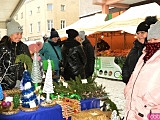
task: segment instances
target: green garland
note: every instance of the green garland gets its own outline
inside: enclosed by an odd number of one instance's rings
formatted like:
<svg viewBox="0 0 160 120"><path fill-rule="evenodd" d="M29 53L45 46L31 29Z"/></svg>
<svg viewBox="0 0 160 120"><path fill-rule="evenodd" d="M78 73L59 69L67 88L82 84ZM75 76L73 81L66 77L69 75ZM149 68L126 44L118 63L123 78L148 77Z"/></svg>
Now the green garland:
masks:
<svg viewBox="0 0 160 120"><path fill-rule="evenodd" d="M17 55L15 62L16 63L20 63L18 62L25 63L26 64L29 72L31 73L32 69L32 60L28 55L24 54L19 54L21 55Z"/></svg>
<svg viewBox="0 0 160 120"><path fill-rule="evenodd" d="M117 107L115 103L109 99L107 93L105 91L105 86L104 88L101 84L99 87L95 81L96 77L95 75L92 79L91 77L87 79L87 83L82 83L81 78L80 76L79 76L74 79L76 80L71 79L70 81L64 81L68 83L68 87L63 86L63 84L61 81L58 85L55 81L54 84L55 89L54 87L55 92L56 93L52 94L52 99L57 98L57 95L60 95L61 98L65 97L72 98L76 99L81 100L89 98L93 98L93 97L97 98L101 98L100 99L104 97L105 98L107 99L101 101L105 101L108 104L110 108L106 110L112 110L110 111L116 110L119 115L119 113Z"/></svg>

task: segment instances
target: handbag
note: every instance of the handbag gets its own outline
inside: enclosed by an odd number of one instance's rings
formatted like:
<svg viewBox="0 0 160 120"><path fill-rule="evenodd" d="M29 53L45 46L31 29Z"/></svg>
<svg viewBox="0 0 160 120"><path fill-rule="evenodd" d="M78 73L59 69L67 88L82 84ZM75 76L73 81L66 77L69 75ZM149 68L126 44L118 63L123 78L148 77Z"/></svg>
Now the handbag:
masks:
<svg viewBox="0 0 160 120"><path fill-rule="evenodd" d="M150 112L147 116L148 120L160 120L160 113L152 113L151 109Z"/></svg>

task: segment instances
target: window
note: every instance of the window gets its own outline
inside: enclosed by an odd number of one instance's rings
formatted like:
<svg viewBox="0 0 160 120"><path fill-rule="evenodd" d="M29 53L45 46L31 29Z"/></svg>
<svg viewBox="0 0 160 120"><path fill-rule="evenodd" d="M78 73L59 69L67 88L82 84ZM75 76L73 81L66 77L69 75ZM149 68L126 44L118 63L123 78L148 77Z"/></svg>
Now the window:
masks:
<svg viewBox="0 0 160 120"><path fill-rule="evenodd" d="M32 10L30 10L29 14L31 17L32 13Z"/></svg>
<svg viewBox="0 0 160 120"><path fill-rule="evenodd" d="M47 20L48 28L49 32L53 27L53 20Z"/></svg>
<svg viewBox="0 0 160 120"><path fill-rule="evenodd" d="M30 29L29 28L30 31L28 32L32 33L33 32L32 27L33 27L31 23L29 27Z"/></svg>
<svg viewBox="0 0 160 120"><path fill-rule="evenodd" d="M40 22L38 22L37 25L37 32L40 32Z"/></svg>
<svg viewBox="0 0 160 120"><path fill-rule="evenodd" d="M37 7L37 13L40 13L40 7Z"/></svg>
<svg viewBox="0 0 160 120"><path fill-rule="evenodd" d="M61 5L61 11L65 11L65 5Z"/></svg>
<svg viewBox="0 0 160 120"><path fill-rule="evenodd" d="M66 23L65 20L61 20L61 29L66 27Z"/></svg>
<svg viewBox="0 0 160 120"><path fill-rule="evenodd" d="M23 11L21 14L21 19L23 19Z"/></svg>
<svg viewBox="0 0 160 120"><path fill-rule="evenodd" d="M52 10L52 4L47 4L47 10L50 11Z"/></svg>

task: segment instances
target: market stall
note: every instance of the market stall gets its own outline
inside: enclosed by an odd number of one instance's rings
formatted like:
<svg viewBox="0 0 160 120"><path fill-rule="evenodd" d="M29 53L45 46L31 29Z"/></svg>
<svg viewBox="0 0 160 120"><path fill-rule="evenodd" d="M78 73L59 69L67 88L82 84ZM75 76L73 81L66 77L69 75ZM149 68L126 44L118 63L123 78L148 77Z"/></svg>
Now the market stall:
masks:
<svg viewBox="0 0 160 120"><path fill-rule="evenodd" d="M101 38L105 41L110 45L110 50L102 51L104 52L99 52L95 51L96 55L96 59L95 72L99 77L122 80L120 79L122 79L121 75L123 63L124 63L126 57L133 45L133 43L136 38L135 34L136 32L137 25L144 20L146 16L157 16L158 19L160 19L160 13L157 11L160 11L160 6L156 3L151 3L149 4L143 5L130 8L120 15L110 20L106 21L103 25L99 26L99 28L93 26L92 30L97 30L97 32L93 34L88 35L88 37L93 45L96 49L97 39ZM87 32L87 30L91 30L91 29L86 29ZM152 9L152 11L149 10Z"/></svg>
<svg viewBox="0 0 160 120"><path fill-rule="evenodd" d="M102 38L103 36L103 40L107 42L110 46L110 48L109 50L101 51L97 51L95 48L95 54L96 58L95 65L95 72L98 76L99 77L107 78L111 79L120 80L122 79L121 75L122 71L122 67L126 57L128 53L132 47L133 45L133 41L135 40L135 36L131 34L119 31L114 31L116 32L104 32L100 33L95 36L93 35L89 35L88 37L93 46L96 48L96 40L93 40L97 38Z"/></svg>
<svg viewBox="0 0 160 120"><path fill-rule="evenodd" d="M96 60L100 59L101 63L101 65L98 70L98 73L97 70L97 66L96 69L96 74L101 77L121 80L121 77L107 76L108 75L98 74L102 72L101 71L113 71L113 73L118 70L120 75L121 73L122 62L125 58L129 51L132 47L133 45L133 41L136 39L134 34L136 33L136 29L139 23L143 21L148 16L157 16L158 19L160 19L160 15L159 10L160 12L160 6L156 3L151 3L138 6L132 7L127 10L118 16L114 18L107 21L106 19L106 15L102 14L95 15L91 17L85 18L83 18L71 25L65 28L58 31L61 37L66 37L65 33L66 29L75 29L79 31L81 30L85 31L86 34L92 45L96 48L97 40L97 39L102 37L110 46L111 47L109 51L105 51L101 53L95 51L96 55ZM110 70L110 68L107 70L106 66L102 65L107 65L105 64L112 66L114 70ZM114 62L118 60L122 61L120 63ZM117 51L121 51L118 54ZM108 61L110 62L108 64L107 60ZM97 65L97 61L95 61L96 63ZM110 64L113 63L115 64Z"/></svg>

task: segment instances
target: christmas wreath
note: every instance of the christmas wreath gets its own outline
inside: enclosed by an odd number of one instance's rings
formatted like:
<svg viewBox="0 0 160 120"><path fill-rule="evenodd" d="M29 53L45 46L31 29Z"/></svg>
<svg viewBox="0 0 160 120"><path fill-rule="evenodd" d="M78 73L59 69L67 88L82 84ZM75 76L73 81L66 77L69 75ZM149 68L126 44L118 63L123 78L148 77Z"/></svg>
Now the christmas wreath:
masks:
<svg viewBox="0 0 160 120"><path fill-rule="evenodd" d="M27 68L30 73L31 73L32 69L32 60L28 55L24 54L19 54L21 55L17 55L15 62L16 63L20 63L18 62L25 63L27 66Z"/></svg>

